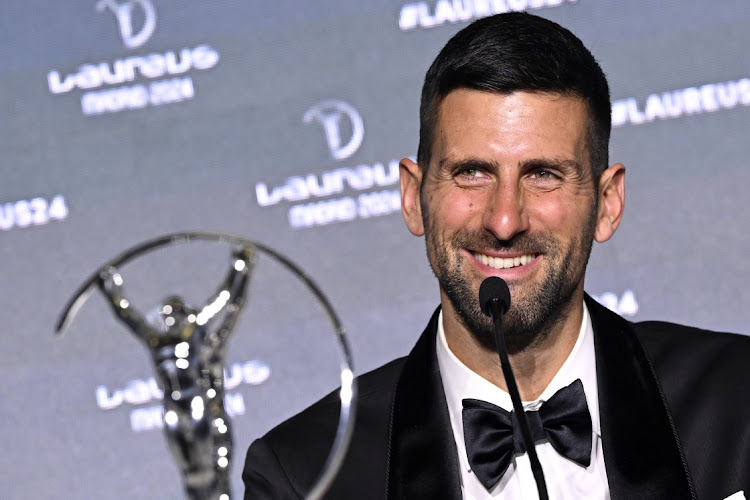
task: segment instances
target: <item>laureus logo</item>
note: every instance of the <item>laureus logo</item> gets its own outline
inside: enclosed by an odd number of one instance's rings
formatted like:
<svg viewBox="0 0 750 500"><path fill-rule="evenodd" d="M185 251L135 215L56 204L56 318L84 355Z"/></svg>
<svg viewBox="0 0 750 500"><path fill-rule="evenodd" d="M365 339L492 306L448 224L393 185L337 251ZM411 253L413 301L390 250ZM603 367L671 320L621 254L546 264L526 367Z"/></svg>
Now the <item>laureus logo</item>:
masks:
<svg viewBox="0 0 750 500"><path fill-rule="evenodd" d="M360 146L364 137L364 128L362 118L358 111L349 103L339 100L329 99L321 102L308 109L303 116L303 121L308 124L314 120L322 125L330 152L333 158L337 160L345 159L353 155ZM344 144L343 132L350 128L350 136ZM341 120L345 117L348 123L345 127Z"/></svg>
<svg viewBox="0 0 750 500"><path fill-rule="evenodd" d="M115 0L100 0L96 5L97 12L102 12L107 8L115 15L124 45L128 48L137 48L147 42L154 32L156 25L156 12L154 7L150 0L129 0L123 3L119 3ZM143 18L137 31L134 20L141 17Z"/></svg>

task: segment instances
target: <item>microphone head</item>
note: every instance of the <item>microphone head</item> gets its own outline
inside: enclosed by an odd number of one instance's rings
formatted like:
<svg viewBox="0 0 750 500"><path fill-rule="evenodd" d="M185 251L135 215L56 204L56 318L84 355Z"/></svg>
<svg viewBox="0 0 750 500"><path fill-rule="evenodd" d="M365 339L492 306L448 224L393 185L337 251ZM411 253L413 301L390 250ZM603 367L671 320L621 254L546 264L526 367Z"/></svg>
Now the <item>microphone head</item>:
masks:
<svg viewBox="0 0 750 500"><path fill-rule="evenodd" d="M488 316L492 316L490 309L490 305L493 300L498 300L503 314L509 309L511 297L508 285L503 279L495 276L487 277L481 284L479 291L479 300L481 309L484 314Z"/></svg>

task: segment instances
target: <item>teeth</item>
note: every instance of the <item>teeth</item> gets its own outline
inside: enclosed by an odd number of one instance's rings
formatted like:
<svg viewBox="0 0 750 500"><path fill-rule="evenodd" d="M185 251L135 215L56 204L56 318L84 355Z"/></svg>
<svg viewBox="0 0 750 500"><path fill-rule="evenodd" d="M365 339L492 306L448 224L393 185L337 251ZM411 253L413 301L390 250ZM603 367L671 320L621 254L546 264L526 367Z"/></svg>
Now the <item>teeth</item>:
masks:
<svg viewBox="0 0 750 500"><path fill-rule="evenodd" d="M535 256L531 254L528 254L511 258L493 257L478 253L472 254L483 264L496 269L508 269L519 266L525 265L534 260Z"/></svg>

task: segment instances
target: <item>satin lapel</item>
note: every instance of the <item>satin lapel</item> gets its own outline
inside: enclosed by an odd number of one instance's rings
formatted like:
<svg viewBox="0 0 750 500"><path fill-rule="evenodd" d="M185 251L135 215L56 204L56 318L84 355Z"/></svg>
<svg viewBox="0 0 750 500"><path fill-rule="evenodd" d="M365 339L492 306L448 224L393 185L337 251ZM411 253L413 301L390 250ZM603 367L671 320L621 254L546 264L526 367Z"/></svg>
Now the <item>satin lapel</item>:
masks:
<svg viewBox="0 0 750 500"><path fill-rule="evenodd" d="M587 295L586 302L591 317L595 340L596 366L604 457L612 500L647 499L679 499L696 498L668 408L650 363L629 323L597 303Z"/></svg>
<svg viewBox="0 0 750 500"><path fill-rule="evenodd" d="M436 312L406 361L396 387L392 411L388 465L387 491L389 499L461 499L458 458L440 374L436 356L436 336L438 312Z"/></svg>

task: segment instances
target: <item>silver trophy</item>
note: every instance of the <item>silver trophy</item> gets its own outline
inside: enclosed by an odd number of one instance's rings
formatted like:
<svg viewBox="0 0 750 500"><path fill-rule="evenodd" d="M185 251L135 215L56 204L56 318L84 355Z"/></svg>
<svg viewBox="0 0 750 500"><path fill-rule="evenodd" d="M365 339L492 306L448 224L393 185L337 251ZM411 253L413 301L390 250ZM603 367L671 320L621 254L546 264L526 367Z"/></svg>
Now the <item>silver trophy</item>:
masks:
<svg viewBox="0 0 750 500"><path fill-rule="evenodd" d="M164 236L133 247L102 266L77 290L64 309L56 326L56 332L60 333L68 327L76 313L94 290L99 289L107 299L112 311L148 349L163 395L163 415L165 436L170 450L181 473L186 497L191 500L229 500L231 496L230 472L233 453L231 422L224 406L224 369L227 343L248 295L248 286L259 250L277 260L302 281L319 301L332 324L340 355L341 393L341 408L338 429L327 460L316 484L308 494L309 499L320 499L335 477L348 447L354 422L354 401L356 388L353 375L350 349L342 326L330 303L313 281L286 257L256 242L228 234L207 232L184 232ZM168 296L149 314L143 314L126 298L123 286L124 280L118 269L132 259L161 247L196 241L207 240L227 243L233 247L229 269L216 291L202 307L193 307L175 295Z"/></svg>

